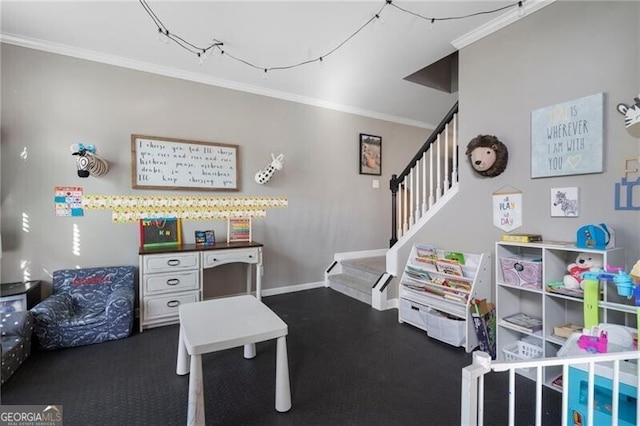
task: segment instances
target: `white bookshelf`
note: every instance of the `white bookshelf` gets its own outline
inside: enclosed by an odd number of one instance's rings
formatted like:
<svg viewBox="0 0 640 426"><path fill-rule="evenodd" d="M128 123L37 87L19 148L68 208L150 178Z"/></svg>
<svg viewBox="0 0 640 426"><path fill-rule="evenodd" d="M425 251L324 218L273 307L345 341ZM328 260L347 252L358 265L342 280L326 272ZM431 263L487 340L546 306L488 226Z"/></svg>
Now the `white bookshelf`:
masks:
<svg viewBox="0 0 640 426"><path fill-rule="evenodd" d="M448 251L463 253L465 265L461 265L462 276L452 275L435 270L419 258L417 248L427 244L414 244L401 278L399 293L400 302L399 321L405 322L428 332L429 335L452 345L464 347L468 353L478 346L478 341L470 312L470 301L474 299L490 299L491 286L490 255L469 253L453 249L449 250L437 248L437 255L443 258ZM434 310L447 315L446 320L439 316L439 331L430 327L434 316ZM453 280L455 286L454 289L441 281ZM421 277L416 277L416 271L426 274Z"/></svg>
<svg viewBox="0 0 640 426"><path fill-rule="evenodd" d="M496 303L496 335L497 357L498 361L505 361L504 347L509 347L521 340L540 346L543 357L554 357L567 340L554 335L554 327L569 323L584 326L584 305L582 297L559 294L548 290L548 282L562 281L567 272L567 265L575 261L578 253L582 252L602 255L603 265L624 266L624 253L622 248L599 250L578 248L574 245L556 242L522 243L501 241L496 243L495 251ZM598 303L599 322L617 324L637 328L636 311L632 301L618 295L615 284L602 281L600 299ZM500 258L510 258L539 259L541 271L541 285L539 289L523 287L506 282ZM505 317L521 312L543 320L542 330L531 333L516 329L504 321ZM546 367L543 372L544 384L553 389L551 382L562 373L560 367ZM535 381L535 368L529 371L515 370L520 374Z"/></svg>

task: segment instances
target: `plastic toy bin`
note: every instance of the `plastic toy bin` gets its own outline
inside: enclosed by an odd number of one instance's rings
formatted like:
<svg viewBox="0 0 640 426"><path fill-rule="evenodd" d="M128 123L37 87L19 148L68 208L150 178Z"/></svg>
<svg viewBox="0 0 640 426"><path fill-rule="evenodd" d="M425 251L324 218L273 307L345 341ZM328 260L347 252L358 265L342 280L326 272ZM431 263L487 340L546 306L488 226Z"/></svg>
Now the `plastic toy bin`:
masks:
<svg viewBox="0 0 640 426"><path fill-rule="evenodd" d="M537 258L500 258L501 269L502 269L504 282L508 285L539 290L542 288L542 264L541 259Z"/></svg>

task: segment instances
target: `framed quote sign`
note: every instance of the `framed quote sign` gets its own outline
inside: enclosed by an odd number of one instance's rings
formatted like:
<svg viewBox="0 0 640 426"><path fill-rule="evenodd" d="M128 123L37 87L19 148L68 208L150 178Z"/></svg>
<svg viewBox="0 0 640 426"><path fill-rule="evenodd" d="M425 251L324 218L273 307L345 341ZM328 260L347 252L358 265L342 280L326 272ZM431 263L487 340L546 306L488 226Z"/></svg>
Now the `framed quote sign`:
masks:
<svg viewBox="0 0 640 426"><path fill-rule="evenodd" d="M132 188L143 189L157 189L194 190L239 191L238 146L234 145L150 136L133 134L131 138L132 164Z"/></svg>
<svg viewBox="0 0 640 426"><path fill-rule="evenodd" d="M603 171L604 93L599 93L571 101L546 107L533 111L531 115L531 178L598 173Z"/></svg>

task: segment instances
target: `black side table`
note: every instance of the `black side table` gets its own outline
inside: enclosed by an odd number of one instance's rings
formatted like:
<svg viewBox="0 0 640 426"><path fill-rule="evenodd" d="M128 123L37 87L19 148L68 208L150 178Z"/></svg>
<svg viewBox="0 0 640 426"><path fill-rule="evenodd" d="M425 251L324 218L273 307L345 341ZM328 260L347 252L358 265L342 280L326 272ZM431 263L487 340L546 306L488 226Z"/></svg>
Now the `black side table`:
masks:
<svg viewBox="0 0 640 426"><path fill-rule="evenodd" d="M0 311L25 310L31 309L35 305L40 302L41 298L40 289L41 280L33 280L29 281L10 283L6 283L0 284ZM13 305L13 309L9 307Z"/></svg>

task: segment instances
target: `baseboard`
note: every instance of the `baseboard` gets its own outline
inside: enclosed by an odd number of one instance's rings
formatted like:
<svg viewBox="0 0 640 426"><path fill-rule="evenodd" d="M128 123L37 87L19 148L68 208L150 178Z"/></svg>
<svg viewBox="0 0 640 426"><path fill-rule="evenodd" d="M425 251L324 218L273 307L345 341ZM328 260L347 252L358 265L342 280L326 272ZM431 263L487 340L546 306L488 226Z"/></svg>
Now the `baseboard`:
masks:
<svg viewBox="0 0 640 426"><path fill-rule="evenodd" d="M311 289L325 287L325 281L321 281L319 282L308 283L267 289L262 289L262 296L269 296L282 294L289 293Z"/></svg>

